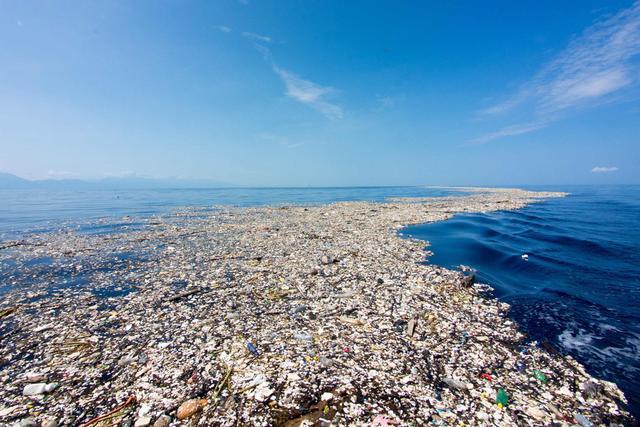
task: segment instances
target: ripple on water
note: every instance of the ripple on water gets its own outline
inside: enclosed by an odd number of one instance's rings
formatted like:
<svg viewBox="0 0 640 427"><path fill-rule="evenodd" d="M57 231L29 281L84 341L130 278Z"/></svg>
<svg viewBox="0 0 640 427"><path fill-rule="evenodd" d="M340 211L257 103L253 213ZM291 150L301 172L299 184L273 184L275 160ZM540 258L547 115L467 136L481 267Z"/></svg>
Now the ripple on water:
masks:
<svg viewBox="0 0 640 427"><path fill-rule="evenodd" d="M406 235L430 241L429 249L435 253L428 262L449 267L465 264L477 269L477 278L495 287L495 295L512 305L511 315L532 340L547 341L561 351L572 355L596 375L618 383L630 400L631 411L640 418L640 253L637 249L640 245L640 186L621 186L617 187L582 187L566 190L574 193L568 197L531 205L519 211L458 215L447 221L408 227L402 232ZM520 256L527 253L528 262Z"/></svg>

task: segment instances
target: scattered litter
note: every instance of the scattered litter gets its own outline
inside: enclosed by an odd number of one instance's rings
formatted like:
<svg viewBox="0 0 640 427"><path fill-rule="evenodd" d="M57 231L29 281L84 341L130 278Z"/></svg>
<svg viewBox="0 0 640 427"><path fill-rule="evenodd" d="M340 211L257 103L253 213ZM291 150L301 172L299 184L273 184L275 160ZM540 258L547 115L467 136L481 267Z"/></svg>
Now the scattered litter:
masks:
<svg viewBox="0 0 640 427"><path fill-rule="evenodd" d="M461 197L393 200L387 203L344 202L318 206L185 208L173 214L148 219L122 218L116 220L132 227L107 233L87 233L73 227L29 236L18 244L0 241L0 267L8 289L0 304L0 426L32 418L39 425L53 419L60 425L104 426L269 425L425 425L552 424L565 415L578 413L594 424L629 424L629 415L616 403L624 398L615 385L591 378L575 360L523 341L525 337L507 317L510 306L487 295L488 286L475 282L472 270L452 270L424 263L426 243L396 236L403 225L447 219L454 213L514 209L556 194L508 190L485 190ZM553 380L545 382L528 367L541 367ZM100 227L110 228L113 220L100 220ZM59 389L46 390L50 384L60 384Z"/></svg>

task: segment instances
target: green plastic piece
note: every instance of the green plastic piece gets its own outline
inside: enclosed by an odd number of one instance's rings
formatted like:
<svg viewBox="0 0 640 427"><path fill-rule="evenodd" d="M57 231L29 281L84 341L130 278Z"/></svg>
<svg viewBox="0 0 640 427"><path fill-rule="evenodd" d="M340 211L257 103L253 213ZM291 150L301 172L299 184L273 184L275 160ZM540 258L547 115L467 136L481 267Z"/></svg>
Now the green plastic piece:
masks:
<svg viewBox="0 0 640 427"><path fill-rule="evenodd" d="M539 370L534 370L533 373L534 378L535 378L543 383L547 383L547 379L546 375Z"/></svg>
<svg viewBox="0 0 640 427"><path fill-rule="evenodd" d="M507 393L504 389L500 388L497 392L496 397L496 403L501 406L504 407L508 406L509 402L509 397Z"/></svg>

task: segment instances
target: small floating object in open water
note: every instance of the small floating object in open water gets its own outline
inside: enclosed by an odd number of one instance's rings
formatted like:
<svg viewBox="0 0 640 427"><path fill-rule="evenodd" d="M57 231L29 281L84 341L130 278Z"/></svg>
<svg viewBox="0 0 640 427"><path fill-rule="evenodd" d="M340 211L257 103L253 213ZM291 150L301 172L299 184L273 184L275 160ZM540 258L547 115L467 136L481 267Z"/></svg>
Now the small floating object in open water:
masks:
<svg viewBox="0 0 640 427"><path fill-rule="evenodd" d="M525 254L521 255L521 258L526 261L528 261L529 257L529 255L528 254Z"/></svg>

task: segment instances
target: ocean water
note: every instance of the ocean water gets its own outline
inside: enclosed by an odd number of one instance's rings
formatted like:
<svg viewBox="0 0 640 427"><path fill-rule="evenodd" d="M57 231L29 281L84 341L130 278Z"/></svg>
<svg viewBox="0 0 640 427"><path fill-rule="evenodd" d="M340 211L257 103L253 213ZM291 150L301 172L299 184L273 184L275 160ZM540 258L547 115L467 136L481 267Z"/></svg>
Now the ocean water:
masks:
<svg viewBox="0 0 640 427"><path fill-rule="evenodd" d="M111 226L100 225L97 220L109 220L127 216L144 218L186 207L213 207L217 205L252 206L271 204L318 204L342 201L382 201L390 197L433 197L465 194L458 191L442 188L410 187L361 187L315 188L246 188L190 189L126 190L97 190L83 191L61 190L0 190L0 239L19 238L29 232L43 232L62 227L77 227L80 223L87 231L106 232ZM107 230L99 230L100 226Z"/></svg>
<svg viewBox="0 0 640 427"><path fill-rule="evenodd" d="M554 187L549 189L571 192L570 196L534 204L517 211L504 211L485 214L460 214L447 221L407 227L403 233L429 241L434 254L427 262L448 267L466 265L476 269L478 281L489 284L495 288L494 295L512 305L511 314L531 340L546 341L562 353L570 354L586 366L593 375L616 382L629 398L631 411L640 419L640 186L587 186L583 187ZM528 253L528 261L521 257Z"/></svg>

